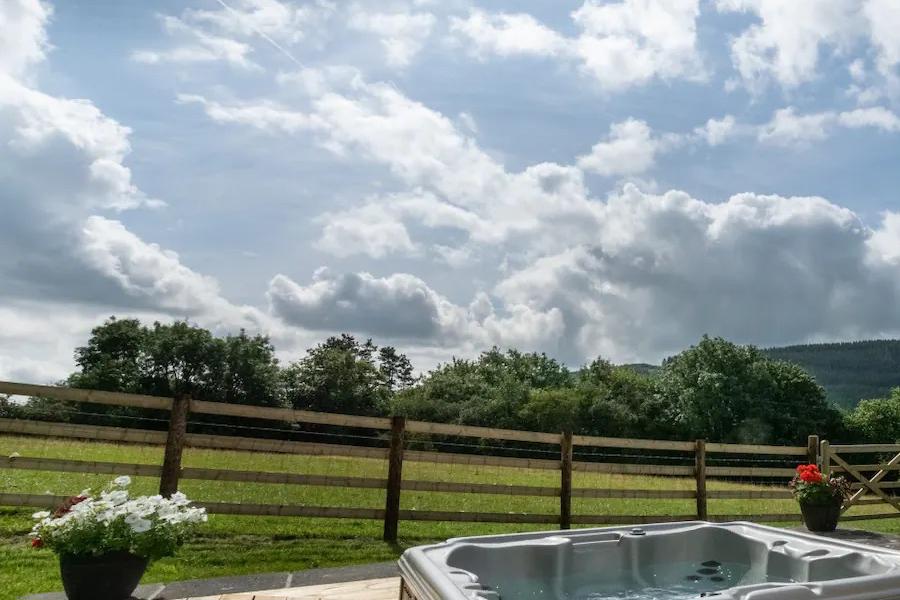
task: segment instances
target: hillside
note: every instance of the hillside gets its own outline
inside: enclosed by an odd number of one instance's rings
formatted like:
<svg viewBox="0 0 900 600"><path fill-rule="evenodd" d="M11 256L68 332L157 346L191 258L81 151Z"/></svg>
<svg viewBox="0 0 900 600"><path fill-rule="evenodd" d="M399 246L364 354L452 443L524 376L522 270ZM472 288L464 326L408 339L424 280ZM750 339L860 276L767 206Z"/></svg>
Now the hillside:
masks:
<svg viewBox="0 0 900 600"><path fill-rule="evenodd" d="M900 340L879 340L841 343L800 345L768 349L764 351L771 357L796 363L808 370L827 390L829 399L837 405L849 408L854 406L862 399L887 396L891 388L900 386Z"/></svg>
<svg viewBox="0 0 900 600"><path fill-rule="evenodd" d="M892 388L900 386L900 340L877 340L852 342L798 345L763 349L772 358L796 363L811 373L826 390L830 401L843 408L852 408L862 399L886 397ZM652 374L659 370L660 366L640 363L621 365L643 374Z"/></svg>

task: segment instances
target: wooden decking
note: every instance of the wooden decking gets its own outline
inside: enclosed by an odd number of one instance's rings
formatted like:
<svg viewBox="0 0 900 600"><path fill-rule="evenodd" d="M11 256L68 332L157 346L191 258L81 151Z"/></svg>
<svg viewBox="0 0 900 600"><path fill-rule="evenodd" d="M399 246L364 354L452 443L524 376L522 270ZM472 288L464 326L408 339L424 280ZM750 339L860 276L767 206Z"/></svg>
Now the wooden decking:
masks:
<svg viewBox="0 0 900 600"><path fill-rule="evenodd" d="M351 582L327 584L303 587L200 597L191 597L183 600L398 600L400 595L400 577L391 577L390 578L374 579Z"/></svg>

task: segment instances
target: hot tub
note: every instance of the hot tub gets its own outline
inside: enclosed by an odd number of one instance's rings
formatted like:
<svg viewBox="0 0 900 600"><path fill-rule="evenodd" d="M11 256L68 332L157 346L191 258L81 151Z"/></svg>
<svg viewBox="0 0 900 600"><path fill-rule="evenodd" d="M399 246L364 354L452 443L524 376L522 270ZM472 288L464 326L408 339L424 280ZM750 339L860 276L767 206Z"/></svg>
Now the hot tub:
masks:
<svg viewBox="0 0 900 600"><path fill-rule="evenodd" d="M686 522L522 534L457 538L440 544L410 548L400 559L404 595L419 600L512 600L516 599L579 600L672 600L714 596L716 600L879 600L900 599L900 556L898 552L745 522L720 523Z"/></svg>

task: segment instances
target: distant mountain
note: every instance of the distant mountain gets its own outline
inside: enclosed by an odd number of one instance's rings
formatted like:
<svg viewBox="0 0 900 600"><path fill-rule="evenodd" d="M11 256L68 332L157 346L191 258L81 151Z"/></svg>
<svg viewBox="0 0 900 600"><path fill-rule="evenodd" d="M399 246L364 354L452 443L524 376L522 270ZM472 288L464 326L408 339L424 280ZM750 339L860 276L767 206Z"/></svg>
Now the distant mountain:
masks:
<svg viewBox="0 0 900 600"><path fill-rule="evenodd" d="M763 349L765 353L772 358L796 363L812 374L825 389L831 402L843 408L854 408L861 399L886 397L893 388L900 387L900 340L879 340L837 343L800 345ZM657 372L661 366L639 363L621 365L639 373L651 375Z"/></svg>
<svg viewBox="0 0 900 600"><path fill-rule="evenodd" d="M841 343L798 345L763 350L772 358L793 362L803 367L814 376L826 390L829 398L834 404L851 409L862 399L886 397L892 388L900 386L900 340L880 340Z"/></svg>
<svg viewBox="0 0 900 600"><path fill-rule="evenodd" d="M662 368L658 365L643 363L634 363L630 364L623 364L619 366L626 368L643 375L652 375L658 372Z"/></svg>

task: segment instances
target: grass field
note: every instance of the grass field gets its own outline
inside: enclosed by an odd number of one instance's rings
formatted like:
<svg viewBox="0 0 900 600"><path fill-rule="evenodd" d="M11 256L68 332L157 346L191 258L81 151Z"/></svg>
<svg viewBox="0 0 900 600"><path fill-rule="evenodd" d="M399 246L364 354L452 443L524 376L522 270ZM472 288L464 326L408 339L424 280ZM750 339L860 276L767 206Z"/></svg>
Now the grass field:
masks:
<svg viewBox="0 0 900 600"><path fill-rule="evenodd" d="M454 536L545 529L552 526L429 522L401 522L399 544L381 542L381 521L212 515L202 534L184 548L178 556L154 563L143 582L165 581L354 564L395 559L404 548ZM61 589L55 557L47 551L32 550L28 545L32 509L0 508L0 600L27 594ZM181 489L194 500L384 508L384 491L364 489L183 480ZM186 449L183 466L371 477L386 477L386 461L354 458L319 457ZM160 447L7 436L0 436L0 457L16 453L22 456L158 464L163 460ZM425 510L556 513L559 509L558 498L403 491L401 508ZM555 471L405 462L404 479L553 486L559 485L559 473ZM0 491L10 493L73 494L87 487L100 488L112 477L90 475L19 470L0 470ZM693 499L573 499L573 514L648 515L691 514L695 509ZM573 484L576 488L627 489L694 489L694 479L576 473ZM792 500L710 500L709 513L742 515L798 512ZM887 532L900 531L900 518L854 522L851 526ZM158 482L154 478L134 478L133 492L155 493ZM710 481L709 489L766 489L749 483ZM861 512L886 512L886 506L867 506L853 510Z"/></svg>

